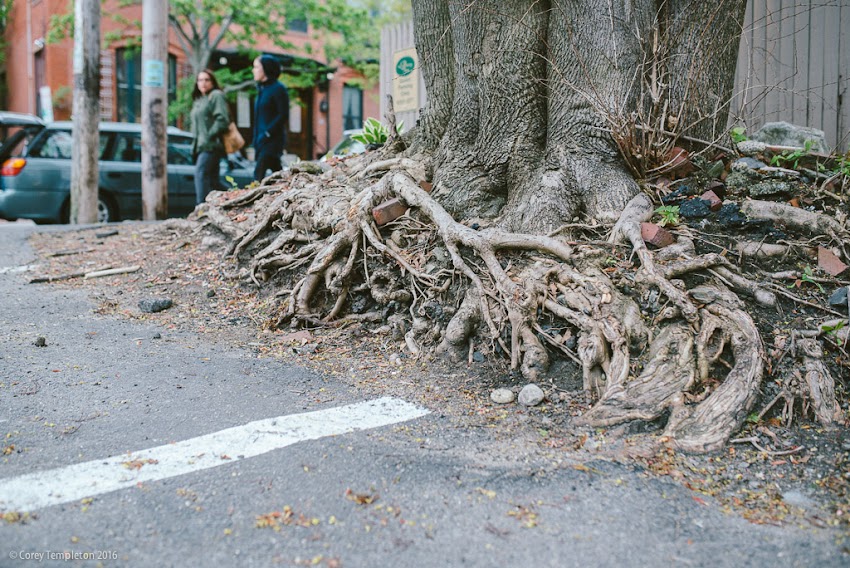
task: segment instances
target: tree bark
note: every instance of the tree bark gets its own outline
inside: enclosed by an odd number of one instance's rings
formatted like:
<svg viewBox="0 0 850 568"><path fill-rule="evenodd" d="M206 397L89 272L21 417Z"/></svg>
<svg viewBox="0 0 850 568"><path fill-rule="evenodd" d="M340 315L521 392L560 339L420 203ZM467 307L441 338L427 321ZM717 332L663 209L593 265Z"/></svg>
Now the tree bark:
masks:
<svg viewBox="0 0 850 568"><path fill-rule="evenodd" d="M75 22L73 72L74 85L73 96L73 127L72 166L70 208L70 223L93 223L97 221L97 211L99 176L99 110L100 2L96 0L75 0Z"/></svg>
<svg viewBox="0 0 850 568"><path fill-rule="evenodd" d="M168 200L166 166L167 158L167 73L167 45L168 23L167 18L168 4L167 0L143 0L143 39L142 52L144 80L142 90L142 213L145 220L166 219L168 211Z"/></svg>
<svg viewBox="0 0 850 568"><path fill-rule="evenodd" d="M721 6L687 0L609 0L518 0L510 3L451 0L413 0L417 48L422 60L429 101L419 121L417 149L434 149L434 197L456 217L497 219L510 230L545 234L582 214L601 221L614 221L639 188L625 166L611 132L634 127L636 114L646 121L645 128L659 127L702 137L716 135L725 125L745 1L723 0ZM660 117L644 113L645 108L663 109Z"/></svg>

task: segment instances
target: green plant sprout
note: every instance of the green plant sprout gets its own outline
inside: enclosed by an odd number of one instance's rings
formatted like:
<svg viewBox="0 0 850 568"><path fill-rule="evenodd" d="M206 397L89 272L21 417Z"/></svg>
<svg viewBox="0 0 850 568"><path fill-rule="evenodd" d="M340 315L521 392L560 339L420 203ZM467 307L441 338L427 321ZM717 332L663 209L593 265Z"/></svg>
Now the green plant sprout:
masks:
<svg viewBox="0 0 850 568"><path fill-rule="evenodd" d="M805 282L813 284L817 286L821 293L825 293L825 290L821 284L814 280L813 270L810 266L806 266L803 271L798 281L788 286L788 288L798 287L800 283Z"/></svg>
<svg viewBox="0 0 850 568"><path fill-rule="evenodd" d="M788 152L784 152L775 156L771 160L771 166L785 167L790 164L793 169L798 169L799 163L801 158L808 154L813 146L813 143L810 139L805 141L804 148Z"/></svg>
<svg viewBox="0 0 850 568"><path fill-rule="evenodd" d="M362 133L352 135L351 138L367 145L372 144L382 145L386 142L389 134L389 127L375 119L370 117L364 122L363 131ZM397 131L400 135L403 131L403 120L397 126Z"/></svg>
<svg viewBox="0 0 850 568"><path fill-rule="evenodd" d="M733 142L737 144L747 140L746 132L746 128L742 126L738 126L730 129L730 136Z"/></svg>
<svg viewBox="0 0 850 568"><path fill-rule="evenodd" d="M661 219L659 225L663 227L670 225L678 225L680 220L679 217L679 206L661 206L655 210L655 213L661 216Z"/></svg>

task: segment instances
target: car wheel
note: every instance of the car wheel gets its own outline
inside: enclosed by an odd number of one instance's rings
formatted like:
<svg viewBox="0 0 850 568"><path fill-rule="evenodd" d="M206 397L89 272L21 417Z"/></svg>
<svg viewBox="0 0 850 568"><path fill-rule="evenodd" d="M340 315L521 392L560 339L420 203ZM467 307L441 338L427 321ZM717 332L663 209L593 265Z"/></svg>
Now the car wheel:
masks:
<svg viewBox="0 0 850 568"><path fill-rule="evenodd" d="M97 210L97 222L102 223L115 222L119 220L118 212L113 200L109 196L99 195L98 197Z"/></svg>
<svg viewBox="0 0 850 568"><path fill-rule="evenodd" d="M97 223L103 223L120 221L117 207L111 197L107 195L99 195L97 205ZM60 222L67 225L70 221L70 198L68 198L63 205L60 215Z"/></svg>

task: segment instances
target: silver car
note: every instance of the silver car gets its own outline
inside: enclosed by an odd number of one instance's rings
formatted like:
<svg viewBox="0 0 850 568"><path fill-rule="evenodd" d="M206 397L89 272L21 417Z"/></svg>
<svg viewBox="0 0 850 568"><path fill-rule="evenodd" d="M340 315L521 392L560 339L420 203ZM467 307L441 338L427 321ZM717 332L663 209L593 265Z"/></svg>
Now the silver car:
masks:
<svg viewBox="0 0 850 568"><path fill-rule="evenodd" d="M37 223L68 222L70 209L72 122L54 122L46 125L16 156L0 156L3 160L0 172L0 218L12 220L21 218L33 220ZM106 222L142 218L141 184L141 124L102 122L100 128L99 190L98 195L98 222ZM170 217L185 216L195 208L194 167L192 159L192 134L170 126L167 131L167 161L168 213ZM253 182L253 164L235 155L221 161L220 169L223 184L228 187L241 187Z"/></svg>

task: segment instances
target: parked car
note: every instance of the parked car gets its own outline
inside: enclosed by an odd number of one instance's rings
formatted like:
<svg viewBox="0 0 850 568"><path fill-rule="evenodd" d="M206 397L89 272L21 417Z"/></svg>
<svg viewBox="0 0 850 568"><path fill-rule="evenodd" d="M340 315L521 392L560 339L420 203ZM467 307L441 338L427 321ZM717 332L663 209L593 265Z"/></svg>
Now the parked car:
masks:
<svg viewBox="0 0 850 568"><path fill-rule="evenodd" d="M5 159L0 170L0 218L12 220L20 218L31 219L39 223L68 222L70 209L72 122L54 122L41 127L40 131L22 151ZM141 184L141 124L121 123L102 122L100 127L98 222L106 222L142 218ZM192 134L170 126L167 130L167 159L168 213L170 217L187 215L195 208L194 167L192 159ZM234 157L221 160L221 176L225 186L240 187L253 182L253 164Z"/></svg>
<svg viewBox="0 0 850 568"><path fill-rule="evenodd" d="M331 148L319 161L325 161L331 157L345 157L362 153L366 151L366 145L363 143L352 138L352 136L363 132L363 129L352 129L343 131L343 136L340 141Z"/></svg>

